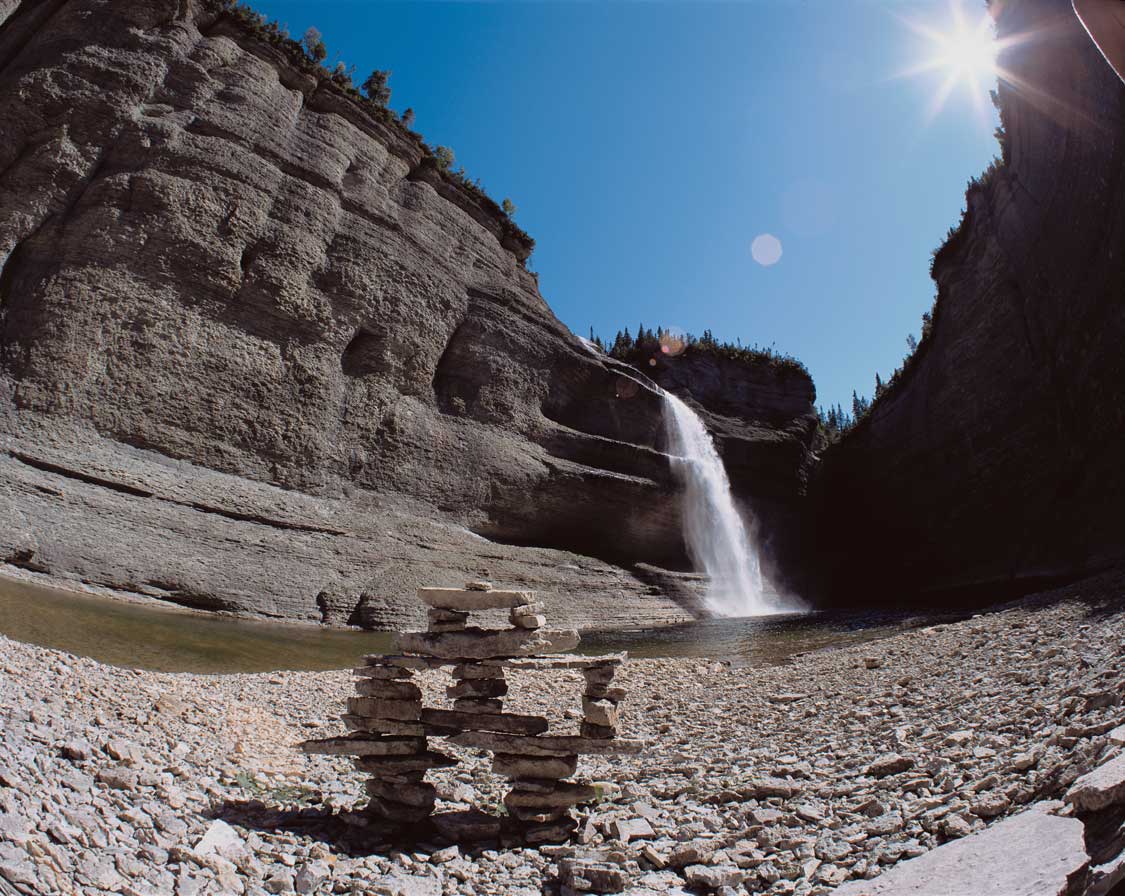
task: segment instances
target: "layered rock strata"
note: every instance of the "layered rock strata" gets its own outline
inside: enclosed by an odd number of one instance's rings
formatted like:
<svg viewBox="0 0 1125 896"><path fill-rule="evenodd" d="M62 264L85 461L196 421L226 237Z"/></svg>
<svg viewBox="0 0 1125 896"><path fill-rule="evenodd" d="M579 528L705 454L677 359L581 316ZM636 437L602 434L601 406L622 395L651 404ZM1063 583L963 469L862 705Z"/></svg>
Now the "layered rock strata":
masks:
<svg viewBox="0 0 1125 896"><path fill-rule="evenodd" d="M207 609L389 627L416 620L415 588L486 575L538 589L557 620L578 625L612 622L618 608L646 624L684 620L694 609L690 587L668 596L643 569L685 565L676 494L662 443L663 401L653 384L627 366L593 354L551 314L508 223L435 170L417 138L207 0L9 0L0 6L0 547L0 561ZM723 453L750 458L757 471L743 497L786 508L800 500L797 469L809 455L788 424L811 411L808 382L796 382L766 398L771 422L730 431Z"/></svg>
<svg viewBox="0 0 1125 896"><path fill-rule="evenodd" d="M429 631L398 634L396 640L402 655L372 655L356 671L356 696L349 697L344 721L353 734L304 742L303 749L310 754L353 755L357 769L369 774L367 813L390 823L416 824L431 818L436 800L436 788L425 780L428 770L456 765L455 758L429 747L429 737L446 737L458 745L493 752L493 771L512 782L503 799L508 818L476 816L467 822L463 815L433 819L439 830L455 838L500 839L531 844L566 841L577 827L570 808L596 799L604 792L599 787L572 780L580 754L636 753L641 743L617 738L622 689L609 686L622 657L544 656L577 647L579 637L575 631L548 631L533 592L496 590L486 583L470 583L465 589L437 588L419 589L418 598L429 607ZM509 693L504 669L580 669L587 683L582 699L584 717L580 735L551 735L546 717L504 713L503 698ZM424 707L421 689L411 681L415 671L451 666L454 683L445 690L453 709ZM507 610L511 628L485 629L466 625L471 611Z"/></svg>

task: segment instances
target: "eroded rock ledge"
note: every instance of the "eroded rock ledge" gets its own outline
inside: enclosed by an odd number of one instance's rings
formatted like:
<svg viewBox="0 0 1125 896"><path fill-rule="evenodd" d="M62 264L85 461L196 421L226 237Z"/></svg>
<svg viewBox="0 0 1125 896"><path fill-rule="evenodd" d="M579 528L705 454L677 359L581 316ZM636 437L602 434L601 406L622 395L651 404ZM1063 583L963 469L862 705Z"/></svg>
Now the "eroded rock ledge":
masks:
<svg viewBox="0 0 1125 896"><path fill-rule="evenodd" d="M0 10L0 423L6 453L0 460L0 559L57 575L148 593L200 607L378 625L397 623L415 587L485 577L543 591L552 617L575 625L675 621L694 610L689 588L667 597L649 585L664 575L634 570L685 566L677 500L663 446L660 394L634 371L591 354L551 313L502 226L426 167L420 149L334 86L316 79L208 4L162 0L5 0ZM783 542L805 488L812 386L806 381L767 399L770 423L748 427L707 414L746 476L743 497L779 520L768 529Z"/></svg>

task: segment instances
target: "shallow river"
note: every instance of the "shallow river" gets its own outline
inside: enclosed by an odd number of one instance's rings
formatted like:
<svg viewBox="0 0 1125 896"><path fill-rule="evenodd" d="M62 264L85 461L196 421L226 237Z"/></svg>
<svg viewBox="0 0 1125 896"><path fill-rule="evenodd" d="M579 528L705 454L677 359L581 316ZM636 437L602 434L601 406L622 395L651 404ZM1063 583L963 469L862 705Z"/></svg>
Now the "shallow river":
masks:
<svg viewBox="0 0 1125 896"><path fill-rule="evenodd" d="M0 577L0 633L14 639L94 658L113 665L177 672L243 672L348 668L363 654L389 650L391 636L387 633L331 630L313 626L254 621L180 611L155 604L131 603ZM701 656L722 658L753 665L776 664L798 653L881 638L913 627L951 620L956 616L839 612L798 616L706 621L667 628L585 633L578 652L593 654L626 650L635 657Z"/></svg>

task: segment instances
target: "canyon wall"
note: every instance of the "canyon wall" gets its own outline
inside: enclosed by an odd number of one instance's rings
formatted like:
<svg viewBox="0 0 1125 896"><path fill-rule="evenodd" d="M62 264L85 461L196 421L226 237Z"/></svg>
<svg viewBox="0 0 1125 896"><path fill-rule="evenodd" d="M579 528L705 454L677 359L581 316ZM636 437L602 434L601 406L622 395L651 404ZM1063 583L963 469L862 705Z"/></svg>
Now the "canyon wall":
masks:
<svg viewBox="0 0 1125 896"><path fill-rule="evenodd" d="M663 446L662 398L645 376L590 351L553 316L524 262L531 244L488 204L439 171L416 136L212 3L199 0L1 0L0 5L0 427L0 560L31 570L207 609L383 626L418 616L413 588L482 578L543 590L553 621L580 624L659 623L685 618L696 610L661 568L685 565L676 492ZM740 419L738 402L717 401L704 376L689 376L677 390L692 396L722 445L748 507L791 527L803 501L810 457L812 387L806 375L779 384ZM793 546L779 530L777 556L787 563Z"/></svg>
<svg viewBox="0 0 1125 896"><path fill-rule="evenodd" d="M939 290L932 330L901 377L845 439L826 453L816 478L822 589L833 602L864 604L874 601L930 600L936 590L993 597L1047 580L1071 577L1125 561L1125 474L1121 462L1125 417L1122 395L1125 373L1125 89L1088 38L1066 0L993 0L1004 71L998 93L1006 146L1004 163L969 187L965 220L935 258L934 274Z"/></svg>

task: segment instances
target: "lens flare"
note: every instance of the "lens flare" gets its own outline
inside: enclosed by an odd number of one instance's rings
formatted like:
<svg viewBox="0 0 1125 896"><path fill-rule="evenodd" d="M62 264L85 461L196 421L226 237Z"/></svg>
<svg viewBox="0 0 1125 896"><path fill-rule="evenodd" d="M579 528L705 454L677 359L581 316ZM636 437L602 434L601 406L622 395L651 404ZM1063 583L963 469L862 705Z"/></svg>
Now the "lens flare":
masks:
<svg viewBox="0 0 1125 896"><path fill-rule="evenodd" d="M764 267L772 266L779 261L783 253L781 241L775 236L769 233L764 233L756 236L751 245L751 254L755 262Z"/></svg>
<svg viewBox="0 0 1125 896"><path fill-rule="evenodd" d="M662 333L659 339L661 353L665 356L670 357L677 357L685 351L687 346L687 338L686 333L675 328L670 328Z"/></svg>

